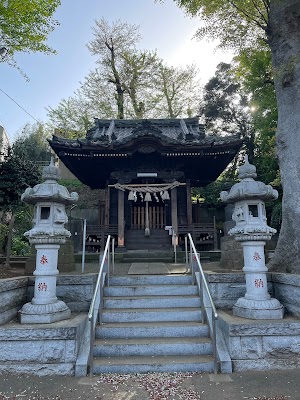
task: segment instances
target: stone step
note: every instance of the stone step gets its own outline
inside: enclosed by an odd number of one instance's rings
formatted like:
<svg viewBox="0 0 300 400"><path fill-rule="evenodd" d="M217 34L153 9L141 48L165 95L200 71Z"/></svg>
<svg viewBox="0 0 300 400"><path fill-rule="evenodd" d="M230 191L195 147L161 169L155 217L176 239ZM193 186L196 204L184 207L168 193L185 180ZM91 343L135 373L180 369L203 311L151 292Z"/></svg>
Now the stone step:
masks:
<svg viewBox="0 0 300 400"><path fill-rule="evenodd" d="M200 298L197 296L189 295L187 296L137 296L127 297L129 296L121 297L104 297L103 300L104 308L158 308L162 307L167 308L192 307L201 307Z"/></svg>
<svg viewBox="0 0 300 400"><path fill-rule="evenodd" d="M135 356L158 356L181 355L211 355L213 350L211 339L206 337L193 338L187 337L182 337L180 338L150 338L118 339L98 339L95 341L94 352L94 357L112 357Z"/></svg>
<svg viewBox="0 0 300 400"><path fill-rule="evenodd" d="M173 321L197 321L201 320L201 310L198 308L179 308L141 309L134 309L104 309L102 315L102 319L103 323L121 322L147 322L154 321L152 322Z"/></svg>
<svg viewBox="0 0 300 400"><path fill-rule="evenodd" d="M207 337L209 334L209 330L207 325L200 322L193 321L165 322L138 322L116 323L106 323L102 325L97 325L95 331L95 338L99 339L102 338L139 338L168 337Z"/></svg>
<svg viewBox="0 0 300 400"><path fill-rule="evenodd" d="M159 229L150 229L150 236L145 237L145 233L144 229L139 229L141 230L129 230L125 232L125 238L130 240L131 239L135 238L136 239L150 240L155 238L159 238L165 240L171 240L171 237L167 231Z"/></svg>
<svg viewBox="0 0 300 400"><path fill-rule="evenodd" d="M145 250L156 250L160 249L162 251L166 251L170 249L171 247L171 243L167 244L159 243L161 244L153 243L154 244L149 243L143 244L145 243L139 243L135 242L131 244L129 243L127 243L125 244L127 249L130 250L142 249Z"/></svg>
<svg viewBox="0 0 300 400"><path fill-rule="evenodd" d="M174 262L174 257L153 257L143 258L139 257L131 258L127 258L125 255L122 260L123 263L136 263L140 262L155 263L157 262L170 263Z"/></svg>
<svg viewBox="0 0 300 400"><path fill-rule="evenodd" d="M192 285L192 277L189 275L183 275L179 276L173 275L139 275L135 276L128 276L110 277L110 286L128 286L149 285Z"/></svg>
<svg viewBox="0 0 300 400"><path fill-rule="evenodd" d="M109 286L104 289L104 296L106 297L111 296L109 297L139 296L158 296L165 295L163 296L172 295L184 295L182 296L191 295L198 295L198 290L197 286L193 285L153 285L141 286L135 285L137 286L122 286L124 287L116 286Z"/></svg>
<svg viewBox="0 0 300 400"><path fill-rule="evenodd" d="M201 372L209 373L213 372L213 361L212 356L204 355L200 356L196 355L182 356L173 356L155 356L147 357L143 356L117 357L103 357L94 360L94 374L109 373L114 373L131 374L136 373L159 372Z"/></svg>
<svg viewBox="0 0 300 400"><path fill-rule="evenodd" d="M102 325L96 325L94 348L94 374L103 373L131 373L188 371L213 372L212 343L209 337L209 329L207 325L201 323L200 299L198 295L198 289L192 282L192 276L156 275L138 275L125 277L113 277L110 281L110 286L104 289Z"/></svg>

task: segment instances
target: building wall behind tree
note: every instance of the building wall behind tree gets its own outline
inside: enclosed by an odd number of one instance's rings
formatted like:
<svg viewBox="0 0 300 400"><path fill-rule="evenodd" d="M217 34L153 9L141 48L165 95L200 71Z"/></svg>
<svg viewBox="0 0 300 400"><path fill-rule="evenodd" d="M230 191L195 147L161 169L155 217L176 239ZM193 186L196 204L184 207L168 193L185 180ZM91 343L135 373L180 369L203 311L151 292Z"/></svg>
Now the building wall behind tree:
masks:
<svg viewBox="0 0 300 400"><path fill-rule="evenodd" d="M2 161L4 160L4 156L3 154L8 147L9 147L10 143L8 135L4 127L0 126L0 160Z"/></svg>

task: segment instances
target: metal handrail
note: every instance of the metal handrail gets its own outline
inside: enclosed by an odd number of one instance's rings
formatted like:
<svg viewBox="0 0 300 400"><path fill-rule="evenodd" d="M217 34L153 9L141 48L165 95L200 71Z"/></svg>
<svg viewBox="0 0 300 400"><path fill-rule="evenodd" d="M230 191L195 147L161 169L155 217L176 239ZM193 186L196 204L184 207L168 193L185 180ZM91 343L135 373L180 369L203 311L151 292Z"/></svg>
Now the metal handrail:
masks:
<svg viewBox="0 0 300 400"><path fill-rule="evenodd" d="M193 241L192 237L190 233L188 233L188 237L190 246L190 263L193 280L195 283L195 272L193 262L193 252L200 272L199 292L201 300L201 307L202 323L204 323L208 314L208 310L204 302L204 292L203 288L205 288L207 296L209 300L211 307L212 324L211 327L211 336L213 343L214 370L215 375L218 371L217 358L216 335L216 320L218 319L218 315L205 277L201 264L198 254Z"/></svg>
<svg viewBox="0 0 300 400"><path fill-rule="evenodd" d="M90 326L90 349L89 358L90 378L93 373L93 351L95 331L95 312L97 301L99 305L98 310L98 318L100 325L102 322L102 313L103 291L104 275L103 270L107 258L108 269L106 278L108 287L109 285L109 280L110 258L110 247L111 237L109 234L106 244L102 258L102 260L100 255L100 266L97 280L94 292L88 314L88 319ZM112 250L113 258L112 262L114 266L114 249ZM112 247L114 247L114 240L112 240Z"/></svg>

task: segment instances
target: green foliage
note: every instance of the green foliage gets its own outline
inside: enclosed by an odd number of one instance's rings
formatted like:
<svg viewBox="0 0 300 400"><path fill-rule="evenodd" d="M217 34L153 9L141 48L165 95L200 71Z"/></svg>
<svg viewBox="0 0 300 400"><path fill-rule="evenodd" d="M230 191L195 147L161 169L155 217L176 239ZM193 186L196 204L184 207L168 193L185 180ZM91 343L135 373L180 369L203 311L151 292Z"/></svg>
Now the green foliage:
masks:
<svg viewBox="0 0 300 400"><path fill-rule="evenodd" d="M21 202L21 195L28 186L33 186L39 182L40 174L38 167L31 161L27 159L22 151L14 151L14 147L8 149L6 154L4 156L4 160L0 162L0 207L1 211L15 211Z"/></svg>
<svg viewBox="0 0 300 400"><path fill-rule="evenodd" d="M6 55L0 60L8 63L13 66L17 66L14 60L15 53L22 52L40 52L48 54L55 53L55 51L45 43L49 35L58 24L52 17L56 9L60 4L60 0L0 0L0 44L7 49Z"/></svg>
<svg viewBox="0 0 300 400"><path fill-rule="evenodd" d="M41 124L26 124L22 130L18 137L14 143L13 148L14 154L23 155L24 158L37 163L38 165L46 162L50 162L51 157L51 153L49 145L47 141L48 134L47 134L43 125Z"/></svg>
<svg viewBox="0 0 300 400"><path fill-rule="evenodd" d="M221 191L228 190L236 182L230 182L226 180L220 179L210 184L205 187L193 188L191 190L192 194L192 198L197 199L204 202L206 206L210 209L216 210L216 209L225 207L221 200L220 195Z"/></svg>
<svg viewBox="0 0 300 400"><path fill-rule="evenodd" d="M182 8L190 15L201 17L202 26L198 30L196 36L200 38L207 37L219 41L221 48L230 48L238 51L242 48L247 48L259 45L263 45L267 40L267 33L269 29L269 21L268 17L269 11L269 1L263 0L174 0L177 5Z"/></svg>
<svg viewBox="0 0 300 400"><path fill-rule="evenodd" d="M55 134L60 137L77 138L84 137L88 129L92 127L93 116L97 115L103 117L102 113L99 114L96 110L99 106L99 113L102 106L107 108L107 105L103 105L102 100L100 104L97 103L92 106L89 100L78 91L74 95L74 96L67 99L62 99L56 108L48 107L47 109L50 120L50 126L55 127ZM108 117L108 113L105 117ZM98 92L97 96L99 96Z"/></svg>
<svg viewBox="0 0 300 400"><path fill-rule="evenodd" d="M30 245L28 241L24 238L19 236L15 236L15 234L12 238L11 250L11 254L13 255L20 256L28 256L30 253Z"/></svg>
<svg viewBox="0 0 300 400"><path fill-rule="evenodd" d="M221 63L217 67L215 74L204 87L203 99L201 103L200 111L204 116L208 132L220 135L227 134L235 134L243 138L250 137L253 135L252 117L248 105L248 97L246 92L242 90L241 84L239 83L233 70L231 64Z"/></svg>
<svg viewBox="0 0 300 400"><path fill-rule="evenodd" d="M275 205L273 205L271 214L270 225L275 228L279 233L281 225L282 221L282 205L281 201L277 201Z"/></svg>
<svg viewBox="0 0 300 400"><path fill-rule="evenodd" d="M14 230L15 236L19 236L23 238L24 233L32 228L32 224L34 213L34 206L26 203L21 203L16 212L15 213L15 219Z"/></svg>
<svg viewBox="0 0 300 400"><path fill-rule="evenodd" d="M255 138L255 163L257 168L258 178L267 184L275 180L279 173L279 167L276 159L275 138L277 123L277 105L272 71L271 58L271 53L269 49L248 49L241 52L239 56L235 58L235 72L245 92L249 97L249 107L252 113L253 125L256 133Z"/></svg>
<svg viewBox="0 0 300 400"><path fill-rule="evenodd" d="M77 179L60 179L59 181L59 185L60 184L67 187L69 191L74 191L77 189L85 187L87 187Z"/></svg>
<svg viewBox="0 0 300 400"><path fill-rule="evenodd" d="M59 181L60 184L66 186L69 192L78 192L79 198L76 204L77 209L81 209L94 208L99 206L100 198L104 190L93 190L76 179L64 179Z"/></svg>

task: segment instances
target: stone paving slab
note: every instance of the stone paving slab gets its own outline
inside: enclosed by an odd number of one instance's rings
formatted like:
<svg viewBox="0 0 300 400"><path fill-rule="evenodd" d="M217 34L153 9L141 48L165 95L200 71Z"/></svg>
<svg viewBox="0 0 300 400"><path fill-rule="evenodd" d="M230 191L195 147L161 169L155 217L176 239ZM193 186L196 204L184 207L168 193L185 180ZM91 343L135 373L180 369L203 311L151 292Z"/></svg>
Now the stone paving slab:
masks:
<svg viewBox="0 0 300 400"><path fill-rule="evenodd" d="M169 274L170 272L168 268L165 263L160 262L154 263L147 263L141 262L143 263L137 262L139 263L132 263L130 268L128 272L129 275L160 275Z"/></svg>

